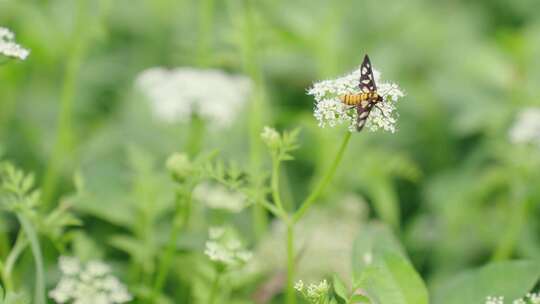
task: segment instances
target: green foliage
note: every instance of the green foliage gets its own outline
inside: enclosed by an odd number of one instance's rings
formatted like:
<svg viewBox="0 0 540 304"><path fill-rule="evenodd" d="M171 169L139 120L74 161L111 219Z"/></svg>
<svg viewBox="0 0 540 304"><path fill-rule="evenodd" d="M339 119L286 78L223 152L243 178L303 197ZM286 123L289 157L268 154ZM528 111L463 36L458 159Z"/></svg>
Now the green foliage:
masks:
<svg viewBox="0 0 540 304"><path fill-rule="evenodd" d="M433 294L433 303L440 304L462 303L467 304L480 303L485 300L488 296L502 296L507 299L518 299L531 290L540 278L540 263L536 261L508 261L488 264L478 269L464 271L453 278L443 285L438 287Z"/></svg>
<svg viewBox="0 0 540 304"><path fill-rule="evenodd" d="M336 251L333 260L352 271L354 278L335 276L323 300L332 303L427 303L429 289L431 303L483 303L487 295L517 298L538 287L540 248L540 152L537 142L518 142L510 135L521 111L540 106L540 7L538 1L475 1L321 0L141 1L113 0L43 1L0 1L0 21L17 35L16 41L32 51L27 60L0 60L0 156L0 186L0 280L4 290L0 303L45 303L46 289L57 283L57 256L73 255L84 261L99 258L108 262L136 299L132 303L207 303L214 288L215 304L280 303L299 301L290 290L305 268L304 248L332 253L343 241L338 232L330 242L296 237L301 220L318 204L333 217L347 211L343 197L354 196L363 216L342 221L343 226L354 220L359 235L349 249L354 258L351 262ZM400 113L396 134L362 132L341 140L344 130L319 129L313 116L313 100L304 93L313 81L340 77L357 66L366 51L384 78L395 79L407 94L396 110ZM216 128L196 114L183 121L162 121L135 84L141 71L153 67L209 68L251 78L250 98L227 127ZM217 225L233 226L254 256L251 262L218 278L216 267L204 253L209 227ZM203 201L210 194L193 195L201 184L218 185L245 198L245 205L237 211L213 208ZM216 87L201 81L200 88L211 97L210 109L230 110ZM275 235L289 259L278 259L264 242ZM332 277L337 269L329 269L316 280ZM523 132L538 136L533 123ZM195 113L196 101L181 109Z"/></svg>

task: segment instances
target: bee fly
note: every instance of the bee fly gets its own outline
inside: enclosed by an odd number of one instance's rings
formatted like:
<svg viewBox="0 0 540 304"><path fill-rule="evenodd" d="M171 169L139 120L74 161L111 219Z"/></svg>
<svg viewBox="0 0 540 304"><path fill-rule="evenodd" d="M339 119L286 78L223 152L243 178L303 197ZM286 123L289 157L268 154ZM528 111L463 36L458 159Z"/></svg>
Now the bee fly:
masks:
<svg viewBox="0 0 540 304"><path fill-rule="evenodd" d="M364 126L369 115L373 107L383 100L382 96L378 94L372 70L372 66L368 56L366 53L361 68L361 74L359 82L359 86L361 93L342 95L338 97L344 104L355 107L357 112L357 122L356 127L357 131L361 131Z"/></svg>

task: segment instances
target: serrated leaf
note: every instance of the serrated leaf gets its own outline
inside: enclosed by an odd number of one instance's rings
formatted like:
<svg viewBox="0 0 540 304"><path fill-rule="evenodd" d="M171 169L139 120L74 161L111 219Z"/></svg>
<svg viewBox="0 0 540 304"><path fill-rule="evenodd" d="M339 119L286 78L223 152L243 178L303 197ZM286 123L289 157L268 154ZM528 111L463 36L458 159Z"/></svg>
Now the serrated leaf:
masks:
<svg viewBox="0 0 540 304"><path fill-rule="evenodd" d="M487 296L502 296L506 299L516 299L525 295L538 281L540 277L540 261L508 261L504 262L492 263L478 269L466 271L456 276L434 290L433 304L471 304L484 303Z"/></svg>

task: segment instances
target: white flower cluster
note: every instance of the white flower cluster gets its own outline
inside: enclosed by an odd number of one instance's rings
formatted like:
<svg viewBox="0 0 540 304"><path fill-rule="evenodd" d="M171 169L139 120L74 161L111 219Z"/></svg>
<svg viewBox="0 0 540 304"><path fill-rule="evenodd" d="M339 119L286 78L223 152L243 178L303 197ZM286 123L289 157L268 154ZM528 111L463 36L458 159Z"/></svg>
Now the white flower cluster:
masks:
<svg viewBox="0 0 540 304"><path fill-rule="evenodd" d="M513 301L512 300L512 304L540 304L540 293L528 293L525 297L517 299ZM485 304L504 304L504 297L501 297L487 296Z"/></svg>
<svg viewBox="0 0 540 304"><path fill-rule="evenodd" d="M221 227L212 227L209 231L209 239L206 243L206 247L204 252L212 261L225 266L234 267L243 265L249 261L252 257L252 253L244 249L243 245L233 232L232 230Z"/></svg>
<svg viewBox="0 0 540 304"><path fill-rule="evenodd" d="M0 54L9 57L18 59L25 60L29 54L29 50L25 49L14 41L15 37L14 33L8 29L0 26Z"/></svg>
<svg viewBox="0 0 540 304"><path fill-rule="evenodd" d="M314 112L314 116L318 121L320 127L333 127L343 124L347 124L350 131L355 131L356 127L357 113L355 109L342 103L339 98L340 95L361 93L359 88L360 68L351 73L337 79L318 82L308 89L307 94L313 96L316 102ZM372 131L380 129L391 132L395 132L397 119L396 106L397 100L405 95L397 84L386 82L381 82L380 78L380 74L377 70L373 69L373 71L378 93L383 97L383 101L373 108L366 122L366 127Z"/></svg>
<svg viewBox="0 0 540 304"><path fill-rule="evenodd" d="M516 121L509 131L509 135L511 142L516 143L534 143L540 145L540 108L536 107L537 108L532 107L524 109L520 112L518 116Z"/></svg>
<svg viewBox="0 0 540 304"><path fill-rule="evenodd" d="M204 203L208 208L226 210L230 212L237 213L243 210L247 205L247 198L244 194L237 191L230 190L225 186L215 183L204 182L198 185L195 189L193 194L195 199Z"/></svg>
<svg viewBox="0 0 540 304"><path fill-rule="evenodd" d="M267 126L265 126L262 131L260 136L263 141L268 147L273 148L277 148L279 145L281 140L281 136L278 131L277 132L274 128Z"/></svg>
<svg viewBox="0 0 540 304"><path fill-rule="evenodd" d="M62 273L62 277L56 287L49 292L49 296L57 303L88 304L107 304L124 303L132 300L132 296L128 292L126 287L115 277L111 273L109 266L99 261L93 261L83 264L76 258L62 256L59 260L59 267Z"/></svg>
<svg viewBox="0 0 540 304"><path fill-rule="evenodd" d="M192 119L193 115L197 115L209 122L213 126L218 128L230 126L242 108L251 92L252 85L251 80L243 76L229 75L222 71L211 69L205 70L187 67L171 69L156 67L144 71L137 77L136 85L150 101L152 110L156 118L165 122L188 122Z"/></svg>
<svg viewBox="0 0 540 304"><path fill-rule="evenodd" d="M311 283L307 287L301 279L295 284L294 288L303 295L303 296L308 302L316 304L321 303L325 300L324 299L328 298L328 294L330 289L330 286L326 280L324 280L317 284Z"/></svg>

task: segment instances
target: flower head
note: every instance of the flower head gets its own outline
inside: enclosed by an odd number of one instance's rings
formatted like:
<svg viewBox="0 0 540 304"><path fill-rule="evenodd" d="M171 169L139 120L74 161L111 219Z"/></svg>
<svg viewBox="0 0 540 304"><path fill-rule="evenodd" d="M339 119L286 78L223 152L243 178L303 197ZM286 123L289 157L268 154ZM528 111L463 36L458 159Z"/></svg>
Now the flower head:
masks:
<svg viewBox="0 0 540 304"><path fill-rule="evenodd" d="M89 304L112 304L129 302L132 298L124 285L115 277L111 273L110 267L102 262L98 261L91 261L85 264L72 257L60 257L59 262L59 267L62 273L62 277L55 288L49 292L49 297L53 299L56 303Z"/></svg>
<svg viewBox="0 0 540 304"><path fill-rule="evenodd" d="M4 56L18 59L25 60L29 54L29 50L25 49L14 41L15 37L14 33L8 29L0 26L0 55L4 55Z"/></svg>
<svg viewBox="0 0 540 304"><path fill-rule="evenodd" d="M279 147L281 139L281 135L273 128L268 126L264 126L262 134L261 132L261 138L266 145L272 149Z"/></svg>
<svg viewBox="0 0 540 304"><path fill-rule="evenodd" d="M243 245L232 230L221 227L212 227L209 231L209 239L206 243L206 248L204 252L210 259L212 261L223 266L234 267L243 265L251 259L252 253L244 249Z"/></svg>
<svg viewBox="0 0 540 304"><path fill-rule="evenodd" d="M338 125L344 124L348 125L350 131L356 131L357 113L355 109L341 102L339 98L340 95L360 93L359 82L361 72L359 67L358 69L349 74L334 80L326 80L315 83L312 87L308 89L307 94L313 96L316 102L315 104L314 115L318 122L320 127L334 127ZM366 122L366 127L372 131L380 129L391 132L395 132L397 119L396 104L399 99L405 95L397 84L381 81L380 73L373 68L374 79L378 88L377 93L382 96L383 101L377 104L372 110Z"/></svg>
<svg viewBox="0 0 540 304"><path fill-rule="evenodd" d="M137 78L136 85L144 94L149 99L151 108L155 117L164 122L189 122L195 114L204 119L217 128L230 126L245 103L251 90L251 82L247 77L226 74L222 71L210 69L206 70L185 67L168 70L160 67L156 67L143 71Z"/></svg>
<svg viewBox="0 0 540 304"><path fill-rule="evenodd" d="M231 190L221 184L205 182L198 185L195 189L193 194L195 199L204 203L208 207L214 209L220 209L235 213L242 211L247 205L247 197L241 192Z"/></svg>
<svg viewBox="0 0 540 304"><path fill-rule="evenodd" d="M330 286L326 280L321 281L317 284L313 283L306 286L301 280L295 284L294 288L303 295L303 296L308 302L316 304L319 303L323 303L324 299L328 298L330 289Z"/></svg>
<svg viewBox="0 0 540 304"><path fill-rule="evenodd" d="M509 135L510 139L513 143L532 143L540 145L540 108L529 107L523 110L519 113L516 121L509 131Z"/></svg>
<svg viewBox="0 0 540 304"><path fill-rule="evenodd" d="M526 296L512 301L512 304L540 304L540 294L538 293L528 293ZM503 304L504 302L504 297L502 297L488 296L486 299L485 304Z"/></svg>

